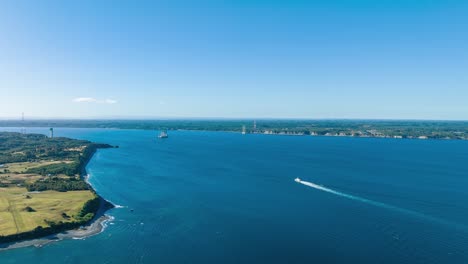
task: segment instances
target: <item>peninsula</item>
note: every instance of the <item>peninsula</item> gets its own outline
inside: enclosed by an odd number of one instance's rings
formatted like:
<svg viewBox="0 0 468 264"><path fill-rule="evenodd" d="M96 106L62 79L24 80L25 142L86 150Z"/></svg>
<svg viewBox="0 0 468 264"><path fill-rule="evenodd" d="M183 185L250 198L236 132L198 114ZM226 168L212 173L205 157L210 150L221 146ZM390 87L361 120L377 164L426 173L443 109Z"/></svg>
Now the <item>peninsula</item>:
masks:
<svg viewBox="0 0 468 264"><path fill-rule="evenodd" d="M112 148L106 144L97 144L89 141L64 138L50 138L40 134L27 134L4 132L0 132L0 243L7 243L38 238L78 228L91 223L99 213L113 207L113 205L101 198L84 179L85 166L98 148Z"/></svg>

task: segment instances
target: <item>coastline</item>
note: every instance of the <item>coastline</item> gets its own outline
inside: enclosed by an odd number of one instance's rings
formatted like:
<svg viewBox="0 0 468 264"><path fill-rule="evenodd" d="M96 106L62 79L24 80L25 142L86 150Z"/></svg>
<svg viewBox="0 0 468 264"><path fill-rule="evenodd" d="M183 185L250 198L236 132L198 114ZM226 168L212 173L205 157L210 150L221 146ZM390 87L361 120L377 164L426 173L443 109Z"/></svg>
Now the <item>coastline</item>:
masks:
<svg viewBox="0 0 468 264"><path fill-rule="evenodd" d="M88 225L78 229L69 230L64 232L40 238L15 242L0 244L0 252L3 251L21 248L34 246L39 248L51 243L56 242L63 240L70 239L84 239L98 234L104 231L108 222L112 221L114 218L108 215L103 215L92 221L89 225Z"/></svg>
<svg viewBox="0 0 468 264"><path fill-rule="evenodd" d="M94 155L98 148L112 148L108 145L100 145L96 145L101 147L93 147L92 151L85 158L81 170L82 171L81 176L85 182L89 185L91 191L96 194L99 200L99 207L92 220L85 225L78 228L70 229L65 231L36 238L3 243L0 243L0 252L3 251L34 246L39 248L50 243L68 239L84 239L98 234L104 231L108 222L112 221L114 217L104 214L109 210L115 208L115 205L101 197L94 189L88 180L89 176L86 171L86 167L87 165Z"/></svg>
<svg viewBox="0 0 468 264"><path fill-rule="evenodd" d="M365 138L377 138L400 139L429 140L443 140L468 141L468 136L458 136L458 133L463 133L457 130L449 131L450 135L434 135L432 130L424 133L410 133L406 135L391 133L385 133L378 129L370 134L366 132L362 134L358 133L354 133L354 129L347 129L349 133L341 134L342 129L323 134L311 129L309 130L310 134L285 127L284 126L282 131L276 132L269 128L265 128L257 129L256 132L251 131L246 134L289 136L336 137ZM74 129L98 129L121 130L152 130L150 131L161 129L158 127L145 128L111 126L107 127L89 126L70 126L66 125L64 126L56 126L57 128ZM241 131L236 129L210 129L180 128L174 127L167 130L172 131L184 131L207 132L241 133ZM0 128L20 128L16 123L9 124L4 120L0 120ZM44 124L38 123L40 124L27 126L27 128L48 128ZM409 127L413 129L418 127L414 127ZM405 120L400 121L405 123ZM378 134L372 134L376 132Z"/></svg>

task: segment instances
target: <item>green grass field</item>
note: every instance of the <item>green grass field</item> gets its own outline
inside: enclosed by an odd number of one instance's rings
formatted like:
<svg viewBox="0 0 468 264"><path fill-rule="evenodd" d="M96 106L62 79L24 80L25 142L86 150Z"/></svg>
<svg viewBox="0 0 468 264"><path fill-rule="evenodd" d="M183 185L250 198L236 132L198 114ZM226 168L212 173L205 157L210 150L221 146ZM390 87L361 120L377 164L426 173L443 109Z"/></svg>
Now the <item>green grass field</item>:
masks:
<svg viewBox="0 0 468 264"><path fill-rule="evenodd" d="M38 226L47 227L48 225L44 220L59 222L58 221L66 222L76 220L72 217L77 214L82 209L85 202L96 197L91 191L71 191L67 192L47 191L39 193L28 193L25 188L13 187L8 188L0 188L0 235L9 235L29 231L34 229ZM35 212L28 212L25 208L28 207L32 208ZM67 219L61 215L64 213L72 218Z"/></svg>
<svg viewBox="0 0 468 264"><path fill-rule="evenodd" d="M2 169L7 169L11 172L23 173L24 172L29 169L38 167L43 166L54 164L66 163L68 164L72 162L73 161L39 161L35 162L25 162L9 163L4 165L6 166Z"/></svg>
<svg viewBox="0 0 468 264"><path fill-rule="evenodd" d="M67 164L71 163L73 161L68 161L45 161L29 162L25 162L9 163L4 165L0 170L0 183L4 183L8 184L15 183L21 183L22 186L25 183L31 183L41 179L44 179L45 177L41 175L33 173L23 173L29 169L47 165L58 164L64 163ZM59 175L54 175L55 177L64 178L68 178L70 177L63 174L57 174ZM4 170L8 170L10 172L5 173Z"/></svg>

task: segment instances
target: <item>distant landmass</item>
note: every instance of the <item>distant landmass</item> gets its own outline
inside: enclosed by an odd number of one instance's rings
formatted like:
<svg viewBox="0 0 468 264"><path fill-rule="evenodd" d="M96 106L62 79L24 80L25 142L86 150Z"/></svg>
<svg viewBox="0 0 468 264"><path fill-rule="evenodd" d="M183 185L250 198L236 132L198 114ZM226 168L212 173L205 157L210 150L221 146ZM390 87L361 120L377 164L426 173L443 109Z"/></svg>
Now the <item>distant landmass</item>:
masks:
<svg viewBox="0 0 468 264"><path fill-rule="evenodd" d="M55 120L0 120L0 127L62 127L85 128L106 128L129 129L162 130L192 130L225 131L267 134L292 135L335 136L402 138L433 139L447 139L468 140L468 121L431 121L397 120L307 120L265 119L211 120L200 119L160 120L67 120Z"/></svg>

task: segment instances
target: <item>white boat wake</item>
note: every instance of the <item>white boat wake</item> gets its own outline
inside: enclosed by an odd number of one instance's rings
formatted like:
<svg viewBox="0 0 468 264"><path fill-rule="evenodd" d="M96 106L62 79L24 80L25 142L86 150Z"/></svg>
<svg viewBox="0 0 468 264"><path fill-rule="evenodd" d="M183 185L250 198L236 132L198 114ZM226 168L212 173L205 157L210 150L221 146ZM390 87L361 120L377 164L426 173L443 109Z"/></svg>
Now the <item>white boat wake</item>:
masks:
<svg viewBox="0 0 468 264"><path fill-rule="evenodd" d="M379 202L378 202L364 198L340 192L314 183L300 180L299 181L295 181L302 184L313 188L319 190L333 194L350 199L381 207L385 208L392 209L400 210L401 208L396 207Z"/></svg>
<svg viewBox="0 0 468 264"><path fill-rule="evenodd" d="M450 226L459 229L468 230L467 226L460 224L451 222L446 220L431 216L420 213L410 210L391 205L384 203L376 201L345 193L328 188L314 183L301 180L298 177L294 180L299 183L315 189L342 197L352 200L362 202L371 205L386 209L395 211L412 216L418 218L435 222L441 224Z"/></svg>

